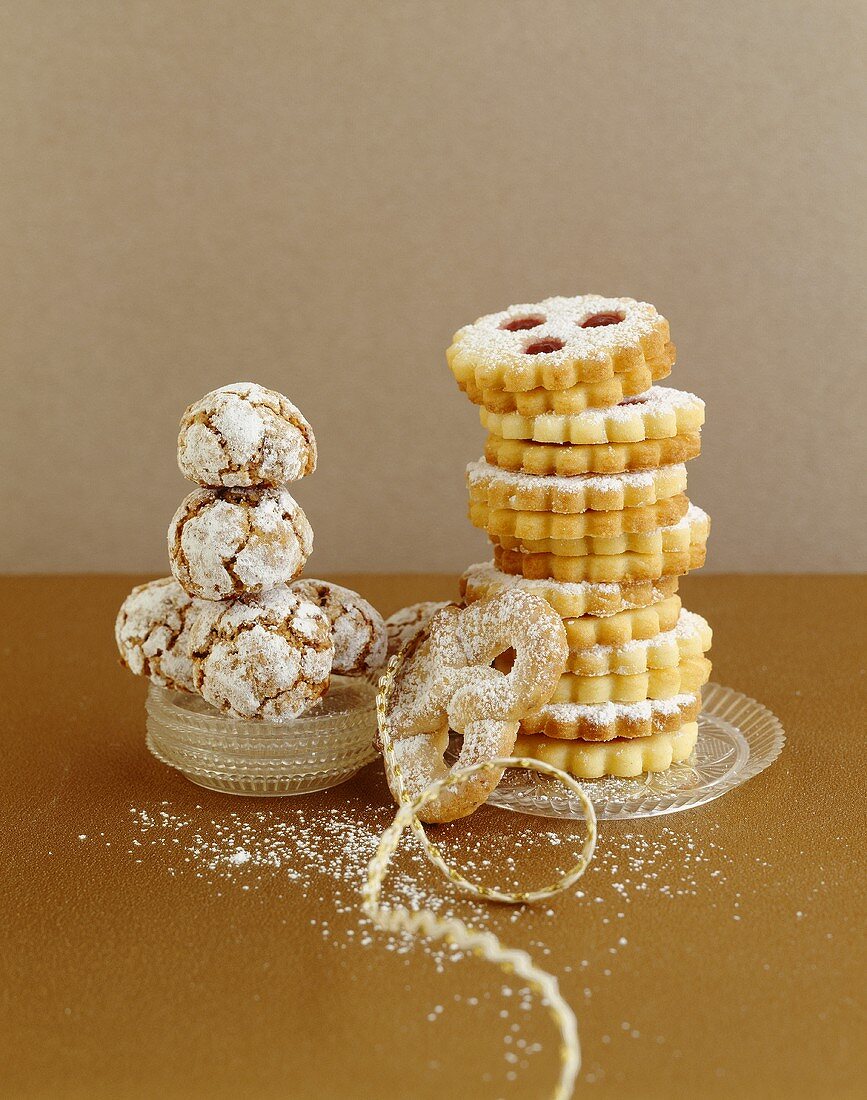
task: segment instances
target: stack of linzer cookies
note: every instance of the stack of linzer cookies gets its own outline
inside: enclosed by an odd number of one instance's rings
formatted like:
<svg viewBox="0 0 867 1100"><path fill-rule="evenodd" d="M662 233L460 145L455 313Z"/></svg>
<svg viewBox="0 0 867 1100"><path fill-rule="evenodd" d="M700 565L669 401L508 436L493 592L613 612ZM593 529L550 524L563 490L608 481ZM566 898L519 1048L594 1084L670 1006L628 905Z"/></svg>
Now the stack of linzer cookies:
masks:
<svg viewBox="0 0 867 1100"><path fill-rule="evenodd" d="M368 676L386 660L387 634L382 616L366 601L348 589L315 579L298 579L313 548L313 532L305 514L284 486L314 472L318 454L311 426L294 404L281 394L253 383L236 383L211 392L187 409L181 421L177 460L183 475L200 486L184 498L167 531L172 575L135 588L122 605L116 623L116 638L123 665L164 689L195 693L232 718L287 722L312 709L328 689L331 675Z"/></svg>
<svg viewBox="0 0 867 1100"><path fill-rule="evenodd" d="M702 687L709 679L711 630L703 618L682 608L677 592L679 577L704 564L710 517L687 500L685 462L699 454L705 404L692 394L653 384L668 375L676 357L667 322L649 303L590 295L571 298L557 297L486 316L457 332L446 357L461 388L480 410L488 436L484 459L468 466L471 522L487 531L494 548L494 561L469 567L461 581L467 604L516 585L545 598L564 619L570 650L568 666L550 703L522 721L514 754L546 760L580 777L627 776L665 769L688 758L696 743ZM506 654L495 663L504 671L510 664Z"/></svg>

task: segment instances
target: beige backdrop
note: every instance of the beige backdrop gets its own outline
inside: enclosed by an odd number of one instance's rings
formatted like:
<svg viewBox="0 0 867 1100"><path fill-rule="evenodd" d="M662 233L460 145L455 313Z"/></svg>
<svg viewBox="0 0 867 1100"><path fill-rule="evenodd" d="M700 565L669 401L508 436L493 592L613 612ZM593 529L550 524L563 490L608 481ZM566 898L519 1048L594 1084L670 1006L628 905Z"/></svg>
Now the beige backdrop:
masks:
<svg viewBox="0 0 867 1100"><path fill-rule="evenodd" d="M32 0L1 4L0 115L2 122L2 516L0 569L165 571L164 530L185 488L173 462L176 422L186 404L214 386L249 378L286 391L313 421L321 449L321 470L296 491L316 530L315 570L457 570L486 551L465 519L464 464L482 449L476 412L455 388L442 356L454 328L484 312L554 293L593 291L650 299L669 317L681 357L670 383L699 392L709 403L704 456L690 467L692 497L714 515L709 569L722 570L847 570L867 567L863 482L865 459L863 81L861 3L437 2L380 3Z"/></svg>

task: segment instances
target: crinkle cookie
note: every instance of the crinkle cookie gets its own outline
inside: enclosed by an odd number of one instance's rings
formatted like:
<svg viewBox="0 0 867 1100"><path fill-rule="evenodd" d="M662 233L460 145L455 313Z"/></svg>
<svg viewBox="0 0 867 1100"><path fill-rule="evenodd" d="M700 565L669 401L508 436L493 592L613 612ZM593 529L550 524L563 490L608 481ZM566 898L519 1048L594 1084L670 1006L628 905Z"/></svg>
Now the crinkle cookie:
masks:
<svg viewBox="0 0 867 1100"><path fill-rule="evenodd" d="M385 624L388 637L388 658L399 651L427 625L436 613L449 605L445 602L437 602L427 601L408 606L396 612L386 620Z"/></svg>
<svg viewBox="0 0 867 1100"><path fill-rule="evenodd" d="M303 578L290 585L291 591L321 608L330 621L334 645L333 673L350 676L367 674L381 667L387 657L387 637L385 623L380 613L357 593L344 587L321 580Z"/></svg>
<svg viewBox="0 0 867 1100"><path fill-rule="evenodd" d="M297 407L282 394L253 383L239 382L212 391L190 406L182 417L178 442L178 463L183 476L205 487L266 485L276 486L299 479L315 471L317 459L316 443L311 426Z"/></svg>
<svg viewBox="0 0 867 1100"><path fill-rule="evenodd" d="M167 577L135 587L122 604L115 625L115 635L122 664L135 674L145 676L158 685L173 690L194 691L194 677L189 645L195 602L172 577Z"/></svg>
<svg viewBox="0 0 867 1100"><path fill-rule="evenodd" d="M220 600L234 596L251 595L289 582L299 575L312 551L313 531L302 509L285 489L268 488L242 489L195 489L181 504L168 529L168 550L173 576L190 595L207 600Z"/></svg>
<svg viewBox="0 0 867 1100"><path fill-rule="evenodd" d="M299 716L320 698L328 688L334 652L330 623L321 608L283 587L255 597L203 605L196 617L190 642L196 689L214 706L232 717L283 722Z"/></svg>

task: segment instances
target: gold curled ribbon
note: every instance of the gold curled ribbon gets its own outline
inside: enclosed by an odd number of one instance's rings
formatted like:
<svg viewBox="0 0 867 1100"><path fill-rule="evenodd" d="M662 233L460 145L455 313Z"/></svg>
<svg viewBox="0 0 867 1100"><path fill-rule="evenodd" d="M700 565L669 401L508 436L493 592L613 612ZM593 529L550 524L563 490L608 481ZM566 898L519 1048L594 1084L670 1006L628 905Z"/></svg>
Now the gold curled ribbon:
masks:
<svg viewBox="0 0 867 1100"><path fill-rule="evenodd" d="M502 757L454 770L430 784L413 800L408 797L386 718L387 701L403 657L403 651L392 658L378 685L377 714L385 766L399 794L400 805L391 825L387 828L370 863L362 890L362 910L378 926L386 931L418 934L453 945L499 966L505 974L521 976L531 990L545 1001L561 1037L559 1078L554 1091L554 1100L569 1100L582 1062L576 1016L560 993L556 977L536 966L524 950L505 947L494 933L475 930L457 918L440 918L428 909L413 911L403 906L389 908L380 904L380 896L391 860L407 827L411 827L428 859L447 879L477 897L512 904L520 904L550 898L568 888L582 876L592 857L597 837L596 817L592 802L577 781L559 768L539 760L517 757ZM428 837L417 812L445 788L459 788L477 773L493 768L523 768L556 778L579 797L588 831L577 863L554 883L532 891L511 891L472 882L448 863L437 845Z"/></svg>

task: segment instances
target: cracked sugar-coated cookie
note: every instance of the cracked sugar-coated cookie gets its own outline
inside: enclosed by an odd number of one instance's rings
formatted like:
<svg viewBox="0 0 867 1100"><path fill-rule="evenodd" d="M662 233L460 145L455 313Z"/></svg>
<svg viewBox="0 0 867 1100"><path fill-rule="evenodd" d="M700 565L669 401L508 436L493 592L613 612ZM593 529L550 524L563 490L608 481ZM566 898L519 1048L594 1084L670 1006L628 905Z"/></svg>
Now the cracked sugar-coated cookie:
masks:
<svg viewBox="0 0 867 1100"><path fill-rule="evenodd" d="M386 628L388 636L388 657L394 655L413 639L431 620L436 613L449 605L445 602L425 601L402 608L386 620Z"/></svg>
<svg viewBox="0 0 867 1100"><path fill-rule="evenodd" d="M322 608L331 625L334 647L332 672L348 676L365 675L374 671L384 664L387 654L387 636L385 622L379 612L356 592L345 587L318 579L302 578L291 585L289 590Z"/></svg>
<svg viewBox="0 0 867 1100"><path fill-rule="evenodd" d="M207 600L218 600L243 595L251 595L290 582L299 575L312 551L313 531L302 509L286 490L272 488L238 489L195 489L181 504L170 525L167 538L171 569L176 579L189 594Z"/></svg>
<svg viewBox="0 0 867 1100"><path fill-rule="evenodd" d="M277 486L301 479L316 469L317 447L311 426L297 407L282 394L251 382L239 382L212 391L190 406L182 417L178 441L178 465L184 477L205 487Z"/></svg>
<svg viewBox="0 0 867 1100"><path fill-rule="evenodd" d="M581 383L600 381L663 357L670 342L669 324L651 304L627 298L605 298L595 294L575 297L553 297L534 304L522 304L482 317L457 332L446 354L451 369L460 387L472 382L476 388L523 392L536 389L567 390Z"/></svg>
<svg viewBox="0 0 867 1100"><path fill-rule="evenodd" d="M115 635L122 664L136 675L146 676L154 683L171 690L194 692L194 677L189 645L196 603L171 576L152 581L134 588L124 601L116 618Z"/></svg>
<svg viewBox="0 0 867 1100"><path fill-rule="evenodd" d="M230 716L246 719L261 719L278 722L294 719L311 707L328 689L334 652L331 625L323 610L283 586L254 597L200 605L192 630L190 647L196 688L208 702Z"/></svg>

